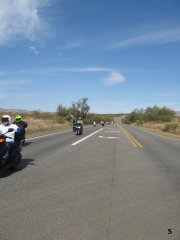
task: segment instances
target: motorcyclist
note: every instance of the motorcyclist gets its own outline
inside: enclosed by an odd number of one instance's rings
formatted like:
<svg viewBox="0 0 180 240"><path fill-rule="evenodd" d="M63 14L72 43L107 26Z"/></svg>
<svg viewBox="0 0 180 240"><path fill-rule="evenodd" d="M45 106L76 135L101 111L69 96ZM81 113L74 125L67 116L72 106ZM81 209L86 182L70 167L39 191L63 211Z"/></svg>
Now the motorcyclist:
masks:
<svg viewBox="0 0 180 240"><path fill-rule="evenodd" d="M16 118L16 120L12 123L15 124L19 127L21 128L21 134L17 134L19 135L18 137L20 141L21 139L23 146L25 143L25 136L26 130L24 130L28 127L28 123L22 120L22 119L21 115L17 115Z"/></svg>
<svg viewBox="0 0 180 240"><path fill-rule="evenodd" d="M73 121L73 132L77 131L76 130L77 120L75 118Z"/></svg>
<svg viewBox="0 0 180 240"><path fill-rule="evenodd" d="M81 134L83 134L83 122L81 117L79 117L77 123L77 124L81 125Z"/></svg>
<svg viewBox="0 0 180 240"><path fill-rule="evenodd" d="M101 122L101 126L104 126L105 123L102 119Z"/></svg>
<svg viewBox="0 0 180 240"><path fill-rule="evenodd" d="M21 131L19 127L17 125L13 124L11 124L11 117L8 115L3 115L2 118L2 124L0 124L0 133L5 135L6 137L6 148L5 155L3 157L4 159L8 159L9 155L9 154L13 149L15 145L14 138L15 140L15 133L19 132ZM9 132L8 133L8 129L12 129L14 131Z"/></svg>
<svg viewBox="0 0 180 240"><path fill-rule="evenodd" d="M93 121L93 126L96 127L96 120Z"/></svg>

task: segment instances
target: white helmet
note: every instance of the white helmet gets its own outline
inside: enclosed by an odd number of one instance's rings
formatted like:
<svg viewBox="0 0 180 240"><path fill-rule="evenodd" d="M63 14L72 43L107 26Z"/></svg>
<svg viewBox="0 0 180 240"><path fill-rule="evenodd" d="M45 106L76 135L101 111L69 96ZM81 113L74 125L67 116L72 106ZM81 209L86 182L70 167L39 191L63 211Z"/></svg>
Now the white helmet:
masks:
<svg viewBox="0 0 180 240"><path fill-rule="evenodd" d="M2 123L3 121L4 120L8 120L10 126L11 122L11 117L8 115L3 115L2 118Z"/></svg>

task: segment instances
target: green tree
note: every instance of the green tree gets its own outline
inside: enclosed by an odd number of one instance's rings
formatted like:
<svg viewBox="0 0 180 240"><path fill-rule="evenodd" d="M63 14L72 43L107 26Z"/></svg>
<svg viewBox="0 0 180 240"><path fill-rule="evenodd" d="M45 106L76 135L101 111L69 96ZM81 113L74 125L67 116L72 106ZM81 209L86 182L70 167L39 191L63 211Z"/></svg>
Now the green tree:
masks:
<svg viewBox="0 0 180 240"><path fill-rule="evenodd" d="M90 106L88 104L88 98L85 98L85 97L81 99L76 103L74 102L73 101L71 107L69 109L70 113L76 118L80 117L80 116L84 119L86 118L89 112L90 108Z"/></svg>
<svg viewBox="0 0 180 240"><path fill-rule="evenodd" d="M77 105L80 115L83 119L86 118L86 117L90 110L90 106L88 104L88 98L84 98L80 99L77 103Z"/></svg>
<svg viewBox="0 0 180 240"><path fill-rule="evenodd" d="M70 112L74 117L75 118L77 119L80 114L79 110L76 103L74 102L72 102L72 104L69 110Z"/></svg>
<svg viewBox="0 0 180 240"><path fill-rule="evenodd" d="M68 113L69 115L69 111L65 106L64 108L62 104L59 104L57 108L57 114L62 117L67 117Z"/></svg>

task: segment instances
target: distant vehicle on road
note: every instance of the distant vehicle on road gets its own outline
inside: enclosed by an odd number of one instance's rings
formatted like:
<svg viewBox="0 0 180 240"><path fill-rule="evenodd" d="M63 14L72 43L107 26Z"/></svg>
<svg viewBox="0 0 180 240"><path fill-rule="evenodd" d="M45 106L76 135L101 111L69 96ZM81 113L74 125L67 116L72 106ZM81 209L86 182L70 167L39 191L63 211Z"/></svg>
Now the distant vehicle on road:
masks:
<svg viewBox="0 0 180 240"><path fill-rule="evenodd" d="M94 120L93 125L95 128L96 126L96 120Z"/></svg>
<svg viewBox="0 0 180 240"><path fill-rule="evenodd" d="M105 123L104 121L101 121L101 126L104 127Z"/></svg>

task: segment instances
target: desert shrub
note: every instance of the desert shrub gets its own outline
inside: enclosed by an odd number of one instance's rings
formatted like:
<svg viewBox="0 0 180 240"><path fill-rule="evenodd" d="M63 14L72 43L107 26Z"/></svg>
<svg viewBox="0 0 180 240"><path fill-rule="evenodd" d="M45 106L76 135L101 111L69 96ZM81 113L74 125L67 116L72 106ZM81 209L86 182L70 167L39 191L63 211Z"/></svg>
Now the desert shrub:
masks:
<svg viewBox="0 0 180 240"><path fill-rule="evenodd" d="M126 117L122 119L122 123L125 124L130 124L131 123L128 117Z"/></svg>
<svg viewBox="0 0 180 240"><path fill-rule="evenodd" d="M175 132L178 126L178 124L176 123L166 123L163 129L163 131L171 131Z"/></svg>
<svg viewBox="0 0 180 240"><path fill-rule="evenodd" d="M175 116L175 115L174 111L166 107L164 107L160 108L155 105L155 106L151 108L152 107L148 107L145 111L144 117L146 121L165 121L163 122L171 121Z"/></svg>
<svg viewBox="0 0 180 240"><path fill-rule="evenodd" d="M149 107L146 109L145 110L141 109L140 110L136 109L131 112L131 113L126 116L124 121L129 124L132 123L136 123L140 124L144 122L156 121L163 122L169 122L173 120L175 116L175 112L172 110L168 108L164 107L160 108L155 105L154 107Z"/></svg>
<svg viewBox="0 0 180 240"><path fill-rule="evenodd" d="M66 119L68 122L72 122L74 118L74 116L70 114L69 113L66 117Z"/></svg>
<svg viewBox="0 0 180 240"><path fill-rule="evenodd" d="M141 120L136 120L136 125L138 126L143 124L143 121Z"/></svg>
<svg viewBox="0 0 180 240"><path fill-rule="evenodd" d="M62 117L66 117L69 113L69 111L65 106L64 108L62 104L60 104L59 106L58 104L57 113L58 115Z"/></svg>

